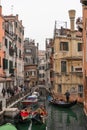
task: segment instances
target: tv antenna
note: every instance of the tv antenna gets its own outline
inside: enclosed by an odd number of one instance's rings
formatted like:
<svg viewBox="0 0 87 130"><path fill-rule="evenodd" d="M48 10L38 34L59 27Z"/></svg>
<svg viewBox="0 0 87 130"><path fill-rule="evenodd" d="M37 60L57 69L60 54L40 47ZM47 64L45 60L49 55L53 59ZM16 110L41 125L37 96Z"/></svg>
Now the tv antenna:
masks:
<svg viewBox="0 0 87 130"><path fill-rule="evenodd" d="M11 14L13 14L13 7L15 6L11 5Z"/></svg>

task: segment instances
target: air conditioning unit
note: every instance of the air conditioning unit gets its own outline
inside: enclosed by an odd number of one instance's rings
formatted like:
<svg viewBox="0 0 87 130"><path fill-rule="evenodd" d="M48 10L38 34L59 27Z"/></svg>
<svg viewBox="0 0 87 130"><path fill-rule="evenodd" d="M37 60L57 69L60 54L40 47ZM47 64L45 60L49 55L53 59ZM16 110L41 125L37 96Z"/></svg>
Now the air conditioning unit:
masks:
<svg viewBox="0 0 87 130"><path fill-rule="evenodd" d="M82 72L82 67L74 67L74 72Z"/></svg>

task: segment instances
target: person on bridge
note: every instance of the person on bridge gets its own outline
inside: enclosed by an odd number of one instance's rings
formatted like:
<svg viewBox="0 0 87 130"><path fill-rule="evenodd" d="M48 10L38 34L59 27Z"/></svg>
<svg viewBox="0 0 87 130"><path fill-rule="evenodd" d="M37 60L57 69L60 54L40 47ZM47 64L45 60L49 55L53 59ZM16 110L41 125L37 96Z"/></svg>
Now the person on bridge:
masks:
<svg viewBox="0 0 87 130"><path fill-rule="evenodd" d="M6 93L6 91L4 87L3 86L2 91L3 97L5 97Z"/></svg>

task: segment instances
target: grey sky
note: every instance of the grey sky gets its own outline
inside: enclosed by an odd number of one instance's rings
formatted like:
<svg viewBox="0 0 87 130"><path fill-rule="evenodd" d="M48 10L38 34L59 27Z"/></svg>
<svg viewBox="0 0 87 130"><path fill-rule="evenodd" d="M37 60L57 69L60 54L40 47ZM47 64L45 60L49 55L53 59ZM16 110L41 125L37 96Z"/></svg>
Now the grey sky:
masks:
<svg viewBox="0 0 87 130"><path fill-rule="evenodd" d="M1 4L3 8L3 15L7 15L14 14L12 15L18 14L19 16L19 20L22 20L25 28L25 37L29 37L31 39L35 39L36 43L38 42L39 44L39 49L43 50L44 48L45 50L45 39L47 38L51 38L53 37L53 33L55 20L60 21L66 21L67 23L68 28L70 23L69 24L68 10L73 9L77 10L76 11L76 17L82 17L82 7L80 1L81 0L2 0L1 3Z"/></svg>

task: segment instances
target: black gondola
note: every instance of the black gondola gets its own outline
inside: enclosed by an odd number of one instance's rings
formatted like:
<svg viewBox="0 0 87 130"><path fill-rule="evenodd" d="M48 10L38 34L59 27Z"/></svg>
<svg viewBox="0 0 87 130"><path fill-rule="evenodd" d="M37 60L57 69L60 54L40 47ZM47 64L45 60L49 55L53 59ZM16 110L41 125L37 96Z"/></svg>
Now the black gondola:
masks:
<svg viewBox="0 0 87 130"><path fill-rule="evenodd" d="M70 102L61 101L53 100L52 100L48 102L50 102L50 103L56 106L63 108L69 108L77 104L77 100Z"/></svg>

